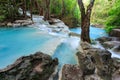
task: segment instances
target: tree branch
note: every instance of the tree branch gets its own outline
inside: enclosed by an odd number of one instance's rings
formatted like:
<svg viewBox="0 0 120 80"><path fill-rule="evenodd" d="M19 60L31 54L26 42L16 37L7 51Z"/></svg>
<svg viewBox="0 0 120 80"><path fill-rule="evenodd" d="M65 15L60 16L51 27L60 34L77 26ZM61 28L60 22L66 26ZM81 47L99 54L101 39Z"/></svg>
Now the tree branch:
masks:
<svg viewBox="0 0 120 80"><path fill-rule="evenodd" d="M87 7L86 15L87 15L89 19L91 14L91 13L93 5L94 5L95 0L90 0L90 3Z"/></svg>
<svg viewBox="0 0 120 80"><path fill-rule="evenodd" d="M85 8L82 0L78 0L79 7L81 12L81 17L84 17L85 15Z"/></svg>

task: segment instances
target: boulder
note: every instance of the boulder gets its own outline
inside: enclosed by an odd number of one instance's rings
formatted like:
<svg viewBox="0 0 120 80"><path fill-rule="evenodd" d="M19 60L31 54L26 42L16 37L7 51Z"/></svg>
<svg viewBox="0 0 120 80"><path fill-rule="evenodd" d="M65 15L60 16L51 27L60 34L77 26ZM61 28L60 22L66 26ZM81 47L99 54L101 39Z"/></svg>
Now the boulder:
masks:
<svg viewBox="0 0 120 80"><path fill-rule="evenodd" d="M103 43L107 41L112 41L112 38L110 37L101 37L96 40L99 41L101 43Z"/></svg>
<svg viewBox="0 0 120 80"><path fill-rule="evenodd" d="M83 73L83 75L87 75L94 74L95 70L95 66L93 62L91 60L91 56L85 56L85 54L83 53L78 52L77 54L76 54L78 58L78 62L81 69Z"/></svg>
<svg viewBox="0 0 120 80"><path fill-rule="evenodd" d="M120 29L114 29L108 34L111 36L116 37L120 37Z"/></svg>
<svg viewBox="0 0 120 80"><path fill-rule="evenodd" d="M0 80L47 80L51 79L51 75L53 78L55 75L55 70L58 64L58 60L57 59L53 59L48 55L44 54L40 52L38 52L34 54L29 56L25 56L20 58L13 64L4 69L0 70Z"/></svg>
<svg viewBox="0 0 120 80"><path fill-rule="evenodd" d="M76 53L78 54L77 55L80 67L82 69L84 76L90 75L94 75L95 74L100 77L100 79L110 80L108 79L112 77L112 75L111 77L113 70L112 72L113 68L114 68L112 63L113 61L111 57L111 53L109 51L100 49L98 48L94 48L89 44L85 42L83 42L82 44L81 42L81 46L83 50L82 54L81 52ZM97 79L92 79L95 80Z"/></svg>
<svg viewBox="0 0 120 80"><path fill-rule="evenodd" d="M83 80L83 73L79 66L77 65L75 65L65 64L62 69L61 73L62 73L60 78L58 79L61 80Z"/></svg>

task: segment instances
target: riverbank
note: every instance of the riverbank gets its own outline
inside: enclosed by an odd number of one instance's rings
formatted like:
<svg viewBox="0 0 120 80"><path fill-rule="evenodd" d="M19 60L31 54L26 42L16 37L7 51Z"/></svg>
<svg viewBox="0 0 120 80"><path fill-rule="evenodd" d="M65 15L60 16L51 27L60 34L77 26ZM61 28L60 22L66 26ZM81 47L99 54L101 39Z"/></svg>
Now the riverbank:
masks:
<svg viewBox="0 0 120 80"><path fill-rule="evenodd" d="M13 80L20 79L35 80L39 80L37 79L44 80L92 80L90 79L97 80L119 80L120 78L120 74L119 76L120 70L120 59L111 57L111 53L109 51L98 48L93 47L89 44L85 42L81 42L81 44L79 50L76 54L78 60L78 64L64 64L63 66L60 70L60 72L59 73L57 68L59 63L60 64L58 59L52 59L50 56L40 52L38 52L32 55L28 56L24 56L20 58L13 64L4 69L0 70L0 79L2 80L6 79ZM63 56L66 57L68 56ZM14 74L15 73L17 74Z"/></svg>
<svg viewBox="0 0 120 80"><path fill-rule="evenodd" d="M4 26L11 27L16 27L23 26L32 25L34 22L30 19L26 19L24 20L16 20L13 22L4 22L0 23L0 28L1 26L4 27Z"/></svg>
<svg viewBox="0 0 120 80"><path fill-rule="evenodd" d="M99 78L98 80L102 78L102 77L97 74L96 71L97 70L99 69L100 73L101 74L109 74L107 73L103 73L100 71L104 71L104 68L98 69L100 68L97 66L96 59L97 58L91 58L95 56L91 53L94 52L94 54L98 54L100 59L102 60L101 63L105 60L108 58L105 65L103 65L103 67L107 65L109 68L109 65L114 65L114 64L108 62L110 59L110 61L114 59L112 58L111 57L111 53L104 51L100 49L94 49L90 44L88 44L86 49L84 46L86 45L80 45L80 28L74 29L69 30L68 26L65 25L64 22L58 19L54 19L52 24L50 25L48 21L44 21L42 16L34 16L33 21L34 19L34 24L30 25L29 27L11 28L1 30L0 35L1 37L0 42L0 60L4 67L9 64L13 63L16 59L22 56L26 57L24 58L30 57L32 57L28 55L33 54L32 56L33 56L37 55L33 53L40 51L43 53L48 55L52 58L57 58L59 63L59 64L55 65L58 66L57 70L57 74L55 69L55 77L57 76L60 70L61 72L58 77L64 79L76 80L81 77L82 77L81 80L83 79L83 75L86 80L88 80L87 79L95 77L95 80L98 76ZM22 72L21 71L21 70L26 70L26 63L27 64L29 64L29 59L26 60L22 59L24 60L20 63L22 64L17 64L17 71L13 71L16 69L16 66L12 67L12 69L5 71L9 75L5 75L2 73L4 73L3 69L1 74L3 77L1 78L5 78L6 76L10 79L9 77L12 75L15 79L16 77L15 75L18 75L17 78L20 78ZM95 39L99 37L107 36L104 30L100 28L90 27L90 34L92 31L92 35L91 38ZM39 60L37 57L37 60L35 59L32 60L31 64L35 64L34 63L35 60L36 65L29 69L35 70L34 72L39 74L39 71L43 70L43 73L45 70L41 68L44 64L43 64L38 65L39 64ZM52 65L52 63L51 63L47 65L45 60L45 65L48 69L47 70L46 72L50 70L50 71L52 70L48 68ZM82 66L83 64L85 68L85 69L80 68L80 62ZM77 59L76 54L78 50L80 51L79 54L77 54L78 58ZM37 80L32 78L34 77L32 76L28 74L33 80ZM69 73L72 77L73 78L69 78ZM71 75L72 72L76 74L75 75ZM42 76L46 76L48 74L46 73ZM101 52L105 52L105 55ZM66 74L68 74L68 77L66 77ZM81 46L83 49L83 50L80 48ZM51 61L51 60L46 61L48 62ZM48 77L44 79L49 79ZM79 55L82 55L81 58ZM44 59L43 58L43 63L44 63ZM27 65L28 68L30 66L28 65ZM19 68L21 69L19 72ZM49 76L49 78L51 74L52 75L51 73ZM86 51L89 50L90 49L90 51ZM92 48L93 51L91 51ZM118 61L120 60L118 59L117 59ZM118 69L115 70L118 71ZM26 71L29 72L29 70ZM10 46L13 45L15 46ZM83 54L80 53L82 52ZM81 59L82 56L82 61ZM41 62L41 57L40 60ZM118 64L120 63L115 63ZM116 68L117 66L115 65ZM108 67L107 70L109 69ZM38 70L37 72L35 71ZM14 75L15 72L16 74ZM90 74L91 76L88 75ZM90 56L89 54L90 52ZM106 56L107 54L107 58ZM86 58L87 56L87 60ZM87 69L86 67L87 65ZM89 69L90 67L90 71ZM24 71L23 72L24 75Z"/></svg>

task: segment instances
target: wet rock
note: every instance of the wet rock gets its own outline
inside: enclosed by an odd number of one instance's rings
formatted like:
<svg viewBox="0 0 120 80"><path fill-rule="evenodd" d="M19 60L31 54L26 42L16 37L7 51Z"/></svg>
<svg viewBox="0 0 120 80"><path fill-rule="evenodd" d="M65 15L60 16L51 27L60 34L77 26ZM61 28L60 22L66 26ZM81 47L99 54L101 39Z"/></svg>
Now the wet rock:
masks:
<svg viewBox="0 0 120 80"><path fill-rule="evenodd" d="M18 24L20 24L20 26L25 26L33 24L33 22L29 19L25 20L17 20L13 23ZM17 26L18 26L18 25L17 24Z"/></svg>
<svg viewBox="0 0 120 80"><path fill-rule="evenodd" d="M5 26L7 24L4 22L2 23L0 23L0 26Z"/></svg>
<svg viewBox="0 0 120 80"><path fill-rule="evenodd" d="M102 44L105 48L111 48L109 49L116 47L116 46L120 46L120 42L118 41L107 41Z"/></svg>
<svg viewBox="0 0 120 80"><path fill-rule="evenodd" d="M22 25L19 23L13 23L14 28L15 27L18 27Z"/></svg>
<svg viewBox="0 0 120 80"><path fill-rule="evenodd" d="M70 36L80 37L80 34L74 33L75 32L70 32L69 35Z"/></svg>
<svg viewBox="0 0 120 80"><path fill-rule="evenodd" d="M101 77L96 74L92 74L94 75L89 75L85 76L85 80L103 80Z"/></svg>
<svg viewBox="0 0 120 80"><path fill-rule="evenodd" d="M114 47L113 51L118 52L120 52L120 45L119 45L115 47Z"/></svg>
<svg viewBox="0 0 120 80"><path fill-rule="evenodd" d="M120 80L120 69L116 71L112 76L112 80Z"/></svg>
<svg viewBox="0 0 120 80"><path fill-rule="evenodd" d="M109 51L100 49L99 48L95 48L91 47L91 45L85 42L84 42L80 44L82 45L81 46L83 50L82 54L81 52L78 52L77 54L80 67L83 71L84 76L88 75L92 75L95 74L100 77L100 79L110 80L108 79L111 78L113 67L112 61L113 63L113 61L111 57L111 53ZM93 78L93 79L90 80L97 80Z"/></svg>
<svg viewBox="0 0 120 80"><path fill-rule="evenodd" d="M61 23L62 21L58 19L53 18L50 20L48 20L49 24L53 25L53 24L57 23Z"/></svg>
<svg viewBox="0 0 120 80"><path fill-rule="evenodd" d="M58 19L53 19L54 22L55 23L47 27L52 28L53 33L54 32L58 32L57 33L59 32L64 34L68 34L69 33L69 29L68 26L65 25L64 22Z"/></svg>
<svg viewBox="0 0 120 80"><path fill-rule="evenodd" d="M91 60L91 56L85 56L85 54L83 53L78 52L77 55L79 63L79 65L84 75L87 75L94 74L95 70L95 66L93 62Z"/></svg>
<svg viewBox="0 0 120 80"><path fill-rule="evenodd" d="M116 37L120 37L120 29L114 29L108 34L111 36Z"/></svg>
<svg viewBox="0 0 120 80"><path fill-rule="evenodd" d="M107 41L112 41L112 38L110 37L101 37L96 40L99 41L101 43L103 43Z"/></svg>
<svg viewBox="0 0 120 80"><path fill-rule="evenodd" d="M89 43L85 42L81 42L81 44L80 44L83 50L85 50L93 48Z"/></svg>
<svg viewBox="0 0 120 80"><path fill-rule="evenodd" d="M60 79L58 80L83 80L83 73L79 66L77 65L73 65L67 64L63 66L61 73L62 73Z"/></svg>
<svg viewBox="0 0 120 80"><path fill-rule="evenodd" d="M12 23L10 22L6 24L8 25L6 26L12 26Z"/></svg>
<svg viewBox="0 0 120 80"><path fill-rule="evenodd" d="M28 19L24 20L17 20L12 23L10 22L6 22L0 23L0 26L5 26L12 27L13 26L14 27L25 26L33 24L32 20Z"/></svg>
<svg viewBox="0 0 120 80"><path fill-rule="evenodd" d="M44 54L40 52L38 52L34 54L29 56L25 56L20 58L13 64L4 69L0 70L0 80L49 80L49 77L50 79L52 75L54 78L55 74L54 76L53 73L56 74L54 73L56 68L58 64L58 60L57 59L53 59L48 55Z"/></svg>
<svg viewBox="0 0 120 80"><path fill-rule="evenodd" d="M113 58L113 63L114 67L112 76L112 80L120 80L120 59L116 58Z"/></svg>

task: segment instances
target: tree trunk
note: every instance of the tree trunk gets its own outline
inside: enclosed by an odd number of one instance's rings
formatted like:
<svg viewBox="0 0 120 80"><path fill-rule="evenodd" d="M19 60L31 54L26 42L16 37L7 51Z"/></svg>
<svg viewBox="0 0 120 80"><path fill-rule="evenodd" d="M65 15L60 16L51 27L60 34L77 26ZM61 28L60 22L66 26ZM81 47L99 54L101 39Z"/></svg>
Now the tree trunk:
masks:
<svg viewBox="0 0 120 80"><path fill-rule="evenodd" d="M26 0L23 0L22 11L23 9L23 15L25 19L26 17Z"/></svg>
<svg viewBox="0 0 120 80"><path fill-rule="evenodd" d="M33 0L30 0L30 11L31 19L33 22L32 16L33 18L32 13L33 7L32 9L33 4Z"/></svg>
<svg viewBox="0 0 120 80"><path fill-rule="evenodd" d="M92 8L94 4L94 1L96 0L90 0L90 4L87 6L87 10L85 12L85 8L82 0L78 0L78 4L81 12L81 30L82 28L81 35L81 40L84 41L91 43L89 42L91 42L90 37L90 33L89 35L90 29L89 31L90 22L90 18L92 10Z"/></svg>
<svg viewBox="0 0 120 80"><path fill-rule="evenodd" d="M62 12L61 17L63 17L65 13L65 4L64 0L62 0Z"/></svg>
<svg viewBox="0 0 120 80"><path fill-rule="evenodd" d="M50 0L45 0L44 4L45 2L44 14L44 20L50 20Z"/></svg>
<svg viewBox="0 0 120 80"><path fill-rule="evenodd" d="M81 25L81 30L82 28L81 35L81 39L82 41L86 41L90 43L91 42L89 32L90 32L89 28L90 24L90 21L89 20L85 18L82 22Z"/></svg>
<svg viewBox="0 0 120 80"><path fill-rule="evenodd" d="M37 8L40 16L44 15L43 14L41 10L43 9L41 8L38 1L36 0L34 0L35 7Z"/></svg>

